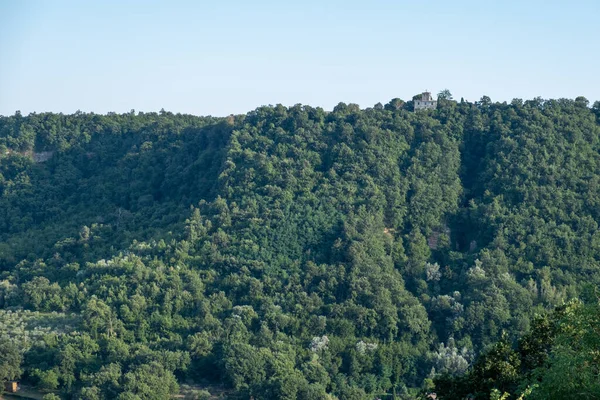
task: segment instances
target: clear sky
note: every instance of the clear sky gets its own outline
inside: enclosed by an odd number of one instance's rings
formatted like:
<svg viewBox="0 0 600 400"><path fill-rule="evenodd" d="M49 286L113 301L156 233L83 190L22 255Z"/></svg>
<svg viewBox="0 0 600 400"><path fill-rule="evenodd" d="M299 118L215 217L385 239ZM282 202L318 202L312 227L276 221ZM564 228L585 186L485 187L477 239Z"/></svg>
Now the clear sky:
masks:
<svg viewBox="0 0 600 400"><path fill-rule="evenodd" d="M0 0L0 115L11 115L18 109L24 113L49 111L71 113L78 110L96 113L161 110L202 115L223 115L243 113L265 104L308 104L330 109L341 101L366 107L398 97L408 99L427 88L435 93L448 87L455 97L475 101L485 94L498 101L540 96L546 98L586 96L591 102L600 98L600 0L454 0L397 0L329 1L325 0L279 1L252 0L175 1L130 0L64 1Z"/></svg>

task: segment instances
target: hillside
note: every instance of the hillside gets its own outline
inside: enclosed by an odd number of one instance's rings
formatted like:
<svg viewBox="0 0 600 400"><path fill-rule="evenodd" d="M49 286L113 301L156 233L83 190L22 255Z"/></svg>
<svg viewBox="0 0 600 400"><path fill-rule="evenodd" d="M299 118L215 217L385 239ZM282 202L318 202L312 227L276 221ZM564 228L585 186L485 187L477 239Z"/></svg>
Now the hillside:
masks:
<svg viewBox="0 0 600 400"><path fill-rule="evenodd" d="M225 385L231 397L263 399L361 399L396 395L411 398L441 376L462 376L481 352L530 333L535 314L544 314L571 299L589 299L600 280L600 103L591 108L585 98L494 103L485 96L475 103L440 100L437 111L412 112L412 103L396 100L365 109L341 103L331 112L307 106L270 106L227 118L198 117L165 112L98 115L82 113L0 116L0 323L2 327L1 350L15 356L3 361L3 378L16 378L69 399L163 399L178 391L178 384ZM37 319L45 334L34 330Z"/></svg>

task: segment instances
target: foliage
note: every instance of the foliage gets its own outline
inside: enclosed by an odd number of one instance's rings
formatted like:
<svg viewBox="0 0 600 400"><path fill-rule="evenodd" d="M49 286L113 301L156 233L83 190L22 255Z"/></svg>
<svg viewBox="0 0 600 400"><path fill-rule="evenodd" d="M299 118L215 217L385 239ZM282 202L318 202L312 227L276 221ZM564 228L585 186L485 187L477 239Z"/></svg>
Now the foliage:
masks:
<svg viewBox="0 0 600 400"><path fill-rule="evenodd" d="M600 395L599 376L600 335L598 329L600 325L600 303L584 304L578 301L573 301L568 304L556 309L551 315L536 319L533 328L518 341L517 349L513 349L505 336L489 350L481 355L466 375L458 377L442 376L435 381L441 399L458 399L472 393L477 399L498 398L542 399L555 398L598 398Z"/></svg>
<svg viewBox="0 0 600 400"><path fill-rule="evenodd" d="M212 119L169 113L85 114L35 114L0 117L0 334L5 342L19 345L23 359L11 358L25 383L56 389L66 398L114 399L169 398L182 382L224 386L231 397L323 399L329 398L413 397L436 382L436 390L484 396L520 395L529 386L531 398L573 389L558 378L575 359L581 366L568 384L594 394L594 332L592 316L567 307L563 319L544 315L571 298L590 297L600 282L600 129L597 105L590 109L585 98L494 103L486 96L474 103L457 102L444 90L436 110L412 113L412 102L398 99L366 109L340 102L331 112L307 106L264 106L243 115Z"/></svg>
<svg viewBox="0 0 600 400"><path fill-rule="evenodd" d="M14 380L20 377L22 370L21 372L22 355L17 345L10 341L4 339L0 341L0 381L10 380Z"/></svg>

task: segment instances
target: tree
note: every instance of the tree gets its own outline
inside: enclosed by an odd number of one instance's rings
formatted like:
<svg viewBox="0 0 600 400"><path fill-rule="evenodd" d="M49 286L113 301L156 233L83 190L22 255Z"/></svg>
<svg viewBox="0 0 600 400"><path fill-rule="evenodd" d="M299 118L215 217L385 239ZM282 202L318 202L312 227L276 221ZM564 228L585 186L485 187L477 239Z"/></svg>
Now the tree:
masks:
<svg viewBox="0 0 600 400"><path fill-rule="evenodd" d="M179 387L176 379L172 372L168 371L160 364L156 362L147 364L143 364L135 367L129 372L124 375L124 379L123 388L125 393L133 399L132 395L143 400L164 399L170 399L173 394L177 393Z"/></svg>
<svg viewBox="0 0 600 400"><path fill-rule="evenodd" d="M16 343L9 340L11 339L0 339L0 381L14 380L20 377L22 372L21 367L23 359L22 353Z"/></svg>
<svg viewBox="0 0 600 400"><path fill-rule="evenodd" d="M86 328L91 332L94 338L97 338L100 333L105 333L112 337L115 333L115 319L111 308L101 300L95 298L91 298L86 305L83 311L83 314Z"/></svg>
<svg viewBox="0 0 600 400"><path fill-rule="evenodd" d="M232 345L226 350L223 361L224 365L224 371L225 375L234 388L238 389L262 382L266 376L266 372L265 368L266 362L264 355L265 351L259 351L255 348L247 344L237 343Z"/></svg>
<svg viewBox="0 0 600 400"><path fill-rule="evenodd" d="M597 398L600 394L600 333L597 329L600 325L600 306L597 302L587 305L577 302L571 302L559 316L559 330L554 341L547 363L541 365L533 371L534 382L540 382L532 391L531 399L560 398L569 398L575 393L582 398Z"/></svg>
<svg viewBox="0 0 600 400"><path fill-rule="evenodd" d="M37 380L37 387L42 389L53 390L57 389L59 385L59 376L58 372L54 369L46 370L35 369L31 372L31 376Z"/></svg>
<svg viewBox="0 0 600 400"><path fill-rule="evenodd" d="M500 341L495 344L489 351L485 353L476 361L470 374L470 379L476 383L478 391L488 393L493 389L499 389L502 393L514 391L520 375L520 367L521 361L518 355L513 349L507 334L503 333Z"/></svg>
<svg viewBox="0 0 600 400"><path fill-rule="evenodd" d="M402 109L402 108L404 105L405 104L404 101L398 98L394 98L388 103L383 107L387 110L388 110L392 111Z"/></svg>
<svg viewBox="0 0 600 400"><path fill-rule="evenodd" d="M438 93L438 101L441 100L453 100L453 98L452 94L449 89L444 89Z"/></svg>

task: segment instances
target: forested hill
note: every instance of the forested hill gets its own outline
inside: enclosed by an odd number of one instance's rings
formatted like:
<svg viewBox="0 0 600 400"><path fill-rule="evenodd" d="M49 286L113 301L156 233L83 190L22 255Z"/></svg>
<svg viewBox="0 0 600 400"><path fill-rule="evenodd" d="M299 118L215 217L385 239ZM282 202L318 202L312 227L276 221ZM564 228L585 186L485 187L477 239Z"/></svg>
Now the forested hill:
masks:
<svg viewBox="0 0 600 400"><path fill-rule="evenodd" d="M573 298L590 299L600 280L600 103L591 108L585 98L494 103L487 96L475 103L440 99L437 111L412 112L412 102L393 101L365 109L341 103L331 112L305 106L261 108L228 118L205 118L171 113L87 114L37 114L0 117L0 343L1 379L15 378L68 399L165 399L187 385L223 391L230 397L265 399L338 399L409 398L421 390L431 389L435 377L463 375L478 354L503 337L510 341L529 331L533 318Z"/></svg>

